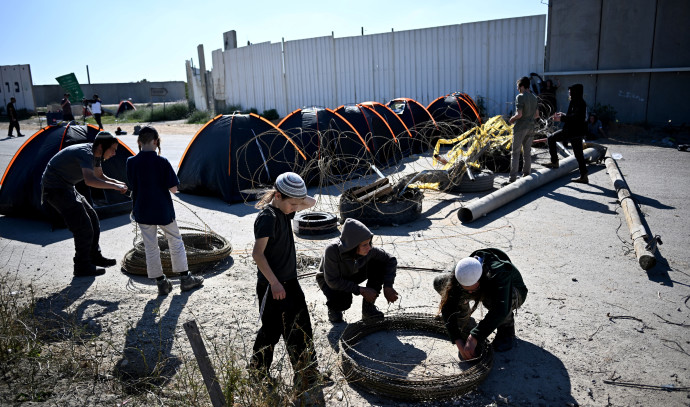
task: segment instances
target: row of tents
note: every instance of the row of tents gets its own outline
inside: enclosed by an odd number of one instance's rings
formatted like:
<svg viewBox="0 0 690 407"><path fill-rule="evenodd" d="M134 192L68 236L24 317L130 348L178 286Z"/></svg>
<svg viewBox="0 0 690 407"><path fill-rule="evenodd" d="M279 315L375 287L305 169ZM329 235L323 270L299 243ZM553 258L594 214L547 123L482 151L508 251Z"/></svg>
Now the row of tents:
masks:
<svg viewBox="0 0 690 407"><path fill-rule="evenodd" d="M180 161L178 172L181 192L217 196L228 202L239 202L247 199L247 192L272 185L278 175L287 171L298 172L311 185L348 179L368 170L372 164L382 169L397 163L406 156L427 152L433 140L463 131L481 123L478 107L472 98L463 93L454 93L438 98L426 107L413 99L399 98L384 104L372 102L341 106L336 109L311 107L295 110L276 125L255 114L218 115L208 122L193 136ZM41 205L41 176L50 158L63 148L75 144L93 141L99 129L94 126L62 125L46 127L29 137L12 158L0 182L0 215L55 219L55 214ZM80 184L79 191L92 201L100 216L125 212L132 206L129 198L114 191L95 189ZM104 163L104 172L114 178L124 180L126 176L126 159L135 153L121 141L117 155ZM446 128L450 123L452 130Z"/></svg>

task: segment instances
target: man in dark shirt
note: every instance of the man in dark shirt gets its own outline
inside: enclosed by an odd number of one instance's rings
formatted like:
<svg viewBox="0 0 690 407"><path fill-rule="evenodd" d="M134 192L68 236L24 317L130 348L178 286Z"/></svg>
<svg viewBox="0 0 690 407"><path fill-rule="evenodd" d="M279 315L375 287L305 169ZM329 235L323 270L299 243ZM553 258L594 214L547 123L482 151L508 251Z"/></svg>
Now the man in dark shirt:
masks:
<svg viewBox="0 0 690 407"><path fill-rule="evenodd" d="M13 97L11 97L10 101L7 105L7 111L9 118L10 122L8 132L8 137L12 137L13 128L16 128L18 137L22 137L24 136L20 131L19 122L16 109L14 105L16 103L16 99Z"/></svg>
<svg viewBox="0 0 690 407"><path fill-rule="evenodd" d="M75 246L74 267L74 275L79 277L103 275L106 271L102 268L115 265L116 261L102 256L99 245L100 227L98 216L85 197L77 192L75 185L83 180L89 187L117 190L124 194L127 190L125 183L108 177L102 172L102 162L114 156L118 145L118 140L108 132L100 132L92 144L84 143L66 147L51 158L42 176L42 201L54 207L62 216L69 230L73 233Z"/></svg>
<svg viewBox="0 0 690 407"><path fill-rule="evenodd" d="M62 114L62 120L65 121L73 121L74 117L72 113L71 103L69 98L70 94L69 93L65 93L63 99L61 100Z"/></svg>

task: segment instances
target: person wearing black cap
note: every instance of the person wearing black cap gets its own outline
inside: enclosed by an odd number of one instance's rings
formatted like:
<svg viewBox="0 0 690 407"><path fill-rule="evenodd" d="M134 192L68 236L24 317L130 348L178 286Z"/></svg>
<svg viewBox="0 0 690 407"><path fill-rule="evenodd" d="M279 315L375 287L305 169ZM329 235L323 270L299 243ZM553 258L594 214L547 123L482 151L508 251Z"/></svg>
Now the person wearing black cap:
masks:
<svg viewBox="0 0 690 407"><path fill-rule="evenodd" d="M555 132L547 137L548 144L551 161L543 166L547 168L559 168L559 161L556 143L560 141L568 141L572 144L573 153L578 163L579 167L580 177L572 180L575 182L588 184L588 173L583 152L583 139L587 133L587 105L583 98L583 85L579 84L575 84L569 87L569 92L570 102L568 108L567 113L557 112L553 117L555 122L564 122L563 128Z"/></svg>
<svg viewBox="0 0 690 407"><path fill-rule="evenodd" d="M42 203L51 205L63 218L68 228L73 234L75 247L74 266L74 275L79 277L103 275L106 271L102 268L116 265L116 260L103 257L99 246L100 226L98 216L85 197L76 191L75 185L83 180L88 187L115 190L124 193L128 191L125 183L106 176L102 169L102 162L114 156L118 146L118 140L108 132L100 132L92 143L77 144L64 148L51 158L42 176Z"/></svg>
<svg viewBox="0 0 690 407"><path fill-rule="evenodd" d="M252 256L258 267L256 293L259 299L259 309L261 324L253 348L253 353L250 364L253 376L260 380L268 379L274 348L282 336L295 373L294 384L299 391L303 391L315 384L319 377L313 339L313 332L305 297L297 278L296 252L291 222L296 211L310 208L316 203L315 199L307 195L306 185L298 174L291 172L280 174L276 180L274 189L268 190L255 206L261 209L254 223L255 243L253 249Z"/></svg>

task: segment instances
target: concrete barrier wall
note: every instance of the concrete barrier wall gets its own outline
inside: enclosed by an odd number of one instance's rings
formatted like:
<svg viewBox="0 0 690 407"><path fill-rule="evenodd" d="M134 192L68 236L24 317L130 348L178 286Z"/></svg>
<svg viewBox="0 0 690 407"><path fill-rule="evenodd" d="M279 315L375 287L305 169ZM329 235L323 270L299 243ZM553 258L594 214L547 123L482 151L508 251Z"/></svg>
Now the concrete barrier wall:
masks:
<svg viewBox="0 0 690 407"><path fill-rule="evenodd" d="M559 110L567 108L568 86L574 83L582 83L585 88L585 99L591 108L596 103L613 106L617 113L617 119L622 122L646 122L654 124L690 124L690 112L687 108L686 96L690 90L690 34L690 3L686 0L629 0L623 4L618 0L581 0L577 2L562 0L550 0L545 69L547 77L560 80L561 86L557 93Z"/></svg>
<svg viewBox="0 0 690 407"><path fill-rule="evenodd" d="M24 109L31 111L35 111L35 102L32 90L32 80L30 66L26 64L24 65L10 65L0 66L0 111L3 115L7 115L6 108L12 97L16 98L15 108L19 110Z"/></svg>
<svg viewBox="0 0 690 407"><path fill-rule="evenodd" d="M181 81L171 81L167 82L148 82L126 83L86 84L80 84L85 97L90 98L95 94L98 94L104 104L116 104L123 100L131 98L133 103L147 103L152 102L156 103L182 101L186 100L185 89L185 82ZM34 85L33 90L36 106L40 107L55 103L59 103L65 92L60 85ZM151 88L164 88L168 91L166 96L151 96Z"/></svg>

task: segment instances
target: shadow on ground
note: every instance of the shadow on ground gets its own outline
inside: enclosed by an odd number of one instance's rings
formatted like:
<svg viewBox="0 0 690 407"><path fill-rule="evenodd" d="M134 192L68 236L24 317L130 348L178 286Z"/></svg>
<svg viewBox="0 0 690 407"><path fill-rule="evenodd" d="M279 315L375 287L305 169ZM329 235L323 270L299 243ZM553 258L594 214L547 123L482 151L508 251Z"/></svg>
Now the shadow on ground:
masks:
<svg viewBox="0 0 690 407"><path fill-rule="evenodd" d="M101 300L87 299L78 304L74 310L69 310L86 292L95 281L95 277L74 277L71 283L59 292L36 300L34 307L34 315L41 325L40 334L42 339L48 341L60 341L68 339L87 340L93 337L98 337L102 331L102 327L98 321L103 315L118 310L119 302Z"/></svg>
<svg viewBox="0 0 690 407"><path fill-rule="evenodd" d="M171 354L172 348L179 317L189 298L193 291L174 295L167 310L163 312L162 307L165 297L157 297L148 301L145 306L140 320L127 331L123 352L123 357L116 364L114 368L114 374L121 382L125 391L131 394L136 394L166 384L175 374L177 369L181 364L180 358Z"/></svg>

